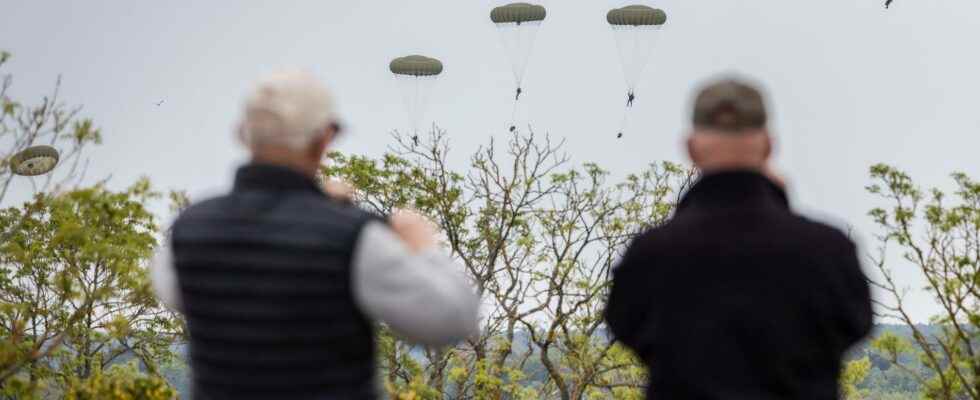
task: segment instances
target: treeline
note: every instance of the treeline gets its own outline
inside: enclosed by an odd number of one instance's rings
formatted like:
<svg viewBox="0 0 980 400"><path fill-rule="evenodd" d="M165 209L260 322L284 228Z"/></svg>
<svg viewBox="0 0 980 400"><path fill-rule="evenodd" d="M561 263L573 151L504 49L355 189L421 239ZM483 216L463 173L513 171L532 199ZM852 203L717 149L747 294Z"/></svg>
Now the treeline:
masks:
<svg viewBox="0 0 980 400"><path fill-rule="evenodd" d="M870 366L865 377L856 386L859 393L851 398L858 398L882 400L910 400L919 398L920 384L911 374L895 366L885 357L877 353L872 347L873 339L880 338L882 334L893 334L908 340L912 340L912 330L906 326L893 324L877 324L874 329L872 336L852 350L846 360L853 361L869 356ZM189 371L184 363L176 363L162 369L161 372L173 388L185 398L190 389ZM548 377L545 367L535 354L524 368L529 386L540 388L546 386ZM913 357L907 355L902 358L902 363L922 374L931 374ZM519 331L515 334L515 342L519 348L526 348L530 339L527 332ZM424 362L423 349L416 349L412 356L419 362ZM936 326L920 325L920 329L930 332L938 330ZM186 355L186 349L183 345L176 349L177 354Z"/></svg>

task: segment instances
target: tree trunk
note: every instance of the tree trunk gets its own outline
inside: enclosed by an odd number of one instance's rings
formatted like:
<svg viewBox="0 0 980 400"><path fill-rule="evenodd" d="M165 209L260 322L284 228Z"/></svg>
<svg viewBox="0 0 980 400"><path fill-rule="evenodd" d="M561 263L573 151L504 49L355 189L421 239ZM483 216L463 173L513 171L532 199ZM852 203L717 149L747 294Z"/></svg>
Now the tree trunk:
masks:
<svg viewBox="0 0 980 400"><path fill-rule="evenodd" d="M557 368L548 356L548 351L550 347L550 344L545 344L540 347L540 360L545 367L550 377L554 382L558 390L562 400L570 400L572 399L564 380Z"/></svg>
<svg viewBox="0 0 980 400"><path fill-rule="evenodd" d="M445 387L445 369L448 363L445 349L437 349L434 353L434 364L432 373L430 374L429 381L430 386L438 392L443 399L445 395L444 391Z"/></svg>

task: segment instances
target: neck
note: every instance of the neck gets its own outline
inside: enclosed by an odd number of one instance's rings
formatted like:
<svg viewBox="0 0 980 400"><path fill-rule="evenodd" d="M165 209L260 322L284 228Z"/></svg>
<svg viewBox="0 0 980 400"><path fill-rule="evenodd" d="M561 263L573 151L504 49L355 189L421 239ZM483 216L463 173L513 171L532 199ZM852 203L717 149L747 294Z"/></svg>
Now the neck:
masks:
<svg viewBox="0 0 980 400"><path fill-rule="evenodd" d="M677 211L681 212L689 209L693 206L713 208L720 207L725 208L749 206L775 206L788 210L789 206L785 191L773 183L757 171L742 169L740 170L720 170L710 173L704 173L697 183L691 188L678 205Z"/></svg>
<svg viewBox="0 0 980 400"><path fill-rule="evenodd" d="M726 160L713 160L710 162L700 162L695 166L705 175L713 174L736 171L748 171L760 173L764 171L764 163L757 162L757 160L747 160L730 159Z"/></svg>
<svg viewBox="0 0 980 400"><path fill-rule="evenodd" d="M314 161L306 155L295 151L282 149L271 149L267 148L260 151L253 151L252 163L259 164L270 164L289 168L311 178L315 178L320 166L319 160Z"/></svg>

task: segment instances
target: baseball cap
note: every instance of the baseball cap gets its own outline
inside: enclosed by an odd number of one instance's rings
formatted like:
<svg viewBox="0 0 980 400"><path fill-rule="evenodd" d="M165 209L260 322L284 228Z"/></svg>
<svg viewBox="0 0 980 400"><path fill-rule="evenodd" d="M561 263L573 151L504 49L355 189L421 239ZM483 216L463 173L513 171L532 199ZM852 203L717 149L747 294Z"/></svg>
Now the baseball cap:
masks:
<svg viewBox="0 0 980 400"><path fill-rule="evenodd" d="M713 129L724 132L736 133L749 129L760 129L765 127L767 123L767 113L762 93L752 85L736 79L725 79L708 84L701 89L695 99L692 120L695 127Z"/></svg>

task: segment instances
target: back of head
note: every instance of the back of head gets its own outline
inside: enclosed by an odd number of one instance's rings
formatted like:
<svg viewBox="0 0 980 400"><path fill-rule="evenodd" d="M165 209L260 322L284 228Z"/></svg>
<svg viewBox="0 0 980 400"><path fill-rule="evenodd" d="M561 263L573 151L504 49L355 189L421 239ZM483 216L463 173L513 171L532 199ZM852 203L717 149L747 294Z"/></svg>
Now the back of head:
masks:
<svg viewBox="0 0 980 400"><path fill-rule="evenodd" d="M703 170L754 169L762 168L769 156L771 145L767 128L768 116L763 95L755 86L739 79L727 78L706 84L698 91L694 101L692 116L692 133L688 143L690 155L695 164Z"/></svg>
<svg viewBox="0 0 980 400"><path fill-rule="evenodd" d="M700 90L695 100L692 122L696 129L704 129L733 134L742 133L752 130L760 130L766 127L768 117L763 96L760 91L751 85L735 79L724 79L707 85Z"/></svg>
<svg viewBox="0 0 980 400"><path fill-rule="evenodd" d="M241 138L245 144L252 148L264 145L279 146L298 151L303 150L322 135L334 117L334 105L327 89L310 73L302 71L286 71L273 74L260 81L247 100L241 124Z"/></svg>

